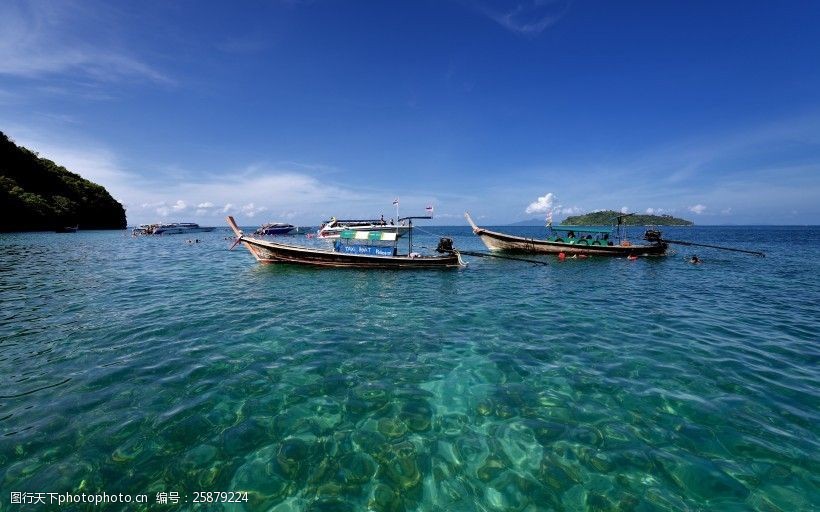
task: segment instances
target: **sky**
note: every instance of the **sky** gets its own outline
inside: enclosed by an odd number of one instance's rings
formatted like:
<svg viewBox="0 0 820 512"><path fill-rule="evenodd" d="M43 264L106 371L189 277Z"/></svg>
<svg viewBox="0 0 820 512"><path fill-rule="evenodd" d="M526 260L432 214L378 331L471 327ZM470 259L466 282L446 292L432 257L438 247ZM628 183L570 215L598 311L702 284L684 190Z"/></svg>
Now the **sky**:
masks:
<svg viewBox="0 0 820 512"><path fill-rule="evenodd" d="M231 213L245 226L277 220L312 226L327 218L395 216L393 200L399 198L400 215L424 215L426 205L434 206L436 224L464 224L464 211L488 225L607 209L677 215L702 224L820 224L820 3L812 1L774 2L531 0L509 1L423 0L403 2L320 0L272 0L241 3L194 1L4 1L0 3L0 129L14 141L103 186L126 207L129 225L161 221L190 221L220 226Z"/></svg>

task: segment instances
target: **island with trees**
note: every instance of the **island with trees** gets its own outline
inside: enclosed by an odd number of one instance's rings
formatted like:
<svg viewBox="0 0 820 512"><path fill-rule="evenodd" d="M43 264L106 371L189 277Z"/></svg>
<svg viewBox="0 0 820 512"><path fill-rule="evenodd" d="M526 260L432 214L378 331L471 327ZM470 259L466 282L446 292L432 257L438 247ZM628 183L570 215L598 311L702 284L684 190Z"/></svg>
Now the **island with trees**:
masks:
<svg viewBox="0 0 820 512"><path fill-rule="evenodd" d="M622 217L622 224L630 226L691 226L695 224L692 221L667 215L634 214ZM611 210L603 210L589 213L582 215L568 217L561 222L561 225L584 226L609 226L614 224L616 217L625 214Z"/></svg>
<svg viewBox="0 0 820 512"><path fill-rule="evenodd" d="M23 147L18 146L0 131L0 232L56 230L66 226L77 226L81 229L126 229L126 217L124 207L112 197L105 188L81 177Z"/></svg>

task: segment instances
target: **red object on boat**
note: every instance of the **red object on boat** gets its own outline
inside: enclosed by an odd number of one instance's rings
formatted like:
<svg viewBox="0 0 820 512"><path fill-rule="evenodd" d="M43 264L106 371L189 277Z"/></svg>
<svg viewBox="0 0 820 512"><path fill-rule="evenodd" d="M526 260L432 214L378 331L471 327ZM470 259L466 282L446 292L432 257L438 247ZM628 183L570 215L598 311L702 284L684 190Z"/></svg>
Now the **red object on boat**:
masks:
<svg viewBox="0 0 820 512"><path fill-rule="evenodd" d="M638 259L638 256L636 255L630 255L629 254L628 259L633 261Z"/></svg>
<svg viewBox="0 0 820 512"><path fill-rule="evenodd" d="M566 259L566 255L564 252L560 252L558 255L558 257L559 261L563 261Z"/></svg>

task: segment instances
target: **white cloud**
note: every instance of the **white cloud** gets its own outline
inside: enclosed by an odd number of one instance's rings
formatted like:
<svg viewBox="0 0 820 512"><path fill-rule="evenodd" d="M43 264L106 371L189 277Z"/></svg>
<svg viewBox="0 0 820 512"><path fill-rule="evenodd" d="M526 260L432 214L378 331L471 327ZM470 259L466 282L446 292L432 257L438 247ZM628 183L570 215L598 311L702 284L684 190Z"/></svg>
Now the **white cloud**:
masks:
<svg viewBox="0 0 820 512"><path fill-rule="evenodd" d="M207 202L202 202L197 205L196 214L198 216L204 216L216 213L214 209L215 205L209 201L205 201Z"/></svg>
<svg viewBox="0 0 820 512"><path fill-rule="evenodd" d="M569 0L548 1L538 0L528 0L516 3L511 10L509 3L502 1L500 5L492 6L485 2L474 4L477 9L485 15L508 30L523 35L537 35L558 22L566 13L571 3Z"/></svg>
<svg viewBox="0 0 820 512"><path fill-rule="evenodd" d="M721 210L721 214L724 215L730 215L732 212L732 208L730 207L724 208L726 209Z"/></svg>
<svg viewBox="0 0 820 512"><path fill-rule="evenodd" d="M247 204L243 205L241 209L242 213L250 217L253 217L258 214L267 211L269 208L262 206L257 207L253 202Z"/></svg>
<svg viewBox="0 0 820 512"><path fill-rule="evenodd" d="M629 208L626 206L622 206L620 210L621 213L624 214L628 213L629 212Z"/></svg>
<svg viewBox="0 0 820 512"><path fill-rule="evenodd" d="M174 81L123 48L118 42L117 32L124 27L115 10L105 4L98 4L71 2L41 2L21 3L10 1L0 3L0 32L3 36L0 40L0 74L29 78L43 78L59 74L66 74L97 82L108 82L141 79L168 84Z"/></svg>
<svg viewBox="0 0 820 512"><path fill-rule="evenodd" d="M525 211L527 214L538 213L546 213L550 211L555 207L561 206L556 204L557 201L553 193L549 192L544 196L538 197L536 201L527 206Z"/></svg>
<svg viewBox="0 0 820 512"><path fill-rule="evenodd" d="M139 206L143 209L152 209L157 214L163 217L167 217L171 212L180 212L185 211L188 207L186 202L182 200L178 200L174 203L170 204L166 201L151 203L143 203Z"/></svg>
<svg viewBox="0 0 820 512"><path fill-rule="evenodd" d="M583 212L582 208L578 206L571 207L566 207L556 208L555 212L556 214L561 213L568 215L573 215L578 214Z"/></svg>
<svg viewBox="0 0 820 512"><path fill-rule="evenodd" d="M17 144L36 152L40 157L49 159L70 171L106 188L111 195L128 209L133 205L141 205L145 208L165 207L166 203L149 194L134 195L134 184L140 182L140 177L124 169L116 155L110 150L93 141L82 138L64 138L59 142L60 138L51 133L21 126L5 122L5 134Z"/></svg>
<svg viewBox="0 0 820 512"><path fill-rule="evenodd" d="M703 213L707 208L705 205L701 204L695 204L697 205L690 206L688 209L689 211L699 215Z"/></svg>
<svg viewBox="0 0 820 512"><path fill-rule="evenodd" d="M223 208L222 211L224 213L230 213L234 211L234 205L230 203L226 203Z"/></svg>

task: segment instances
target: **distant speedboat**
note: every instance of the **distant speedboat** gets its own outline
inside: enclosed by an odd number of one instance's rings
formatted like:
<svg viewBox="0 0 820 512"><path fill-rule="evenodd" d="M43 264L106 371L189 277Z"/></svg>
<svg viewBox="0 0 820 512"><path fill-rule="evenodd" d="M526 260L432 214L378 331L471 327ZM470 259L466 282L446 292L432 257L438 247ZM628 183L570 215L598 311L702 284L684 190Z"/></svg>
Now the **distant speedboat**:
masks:
<svg viewBox="0 0 820 512"><path fill-rule="evenodd" d="M360 220L355 220L337 219L333 216L331 219L322 223L317 233L317 238L332 239L339 238L343 231L386 232L396 233L398 238L404 235L411 229L408 225L396 225L392 224L392 219L388 224L384 219Z"/></svg>
<svg viewBox="0 0 820 512"><path fill-rule="evenodd" d="M287 234L293 230L296 227L287 223L270 223L262 225L259 229L256 230L254 234L259 235L282 235Z"/></svg>
<svg viewBox="0 0 820 512"><path fill-rule="evenodd" d="M177 234L201 232L212 232L216 227L202 227L195 223L159 223L155 224L142 225L134 229L132 233L136 235L139 234L151 234L155 235L166 234Z"/></svg>

